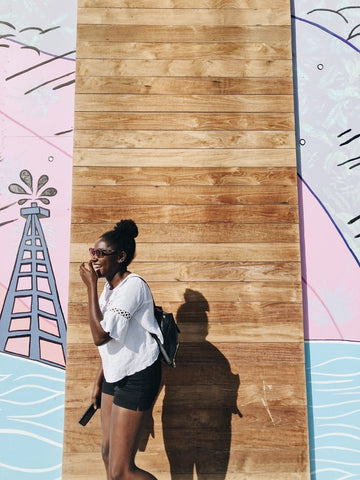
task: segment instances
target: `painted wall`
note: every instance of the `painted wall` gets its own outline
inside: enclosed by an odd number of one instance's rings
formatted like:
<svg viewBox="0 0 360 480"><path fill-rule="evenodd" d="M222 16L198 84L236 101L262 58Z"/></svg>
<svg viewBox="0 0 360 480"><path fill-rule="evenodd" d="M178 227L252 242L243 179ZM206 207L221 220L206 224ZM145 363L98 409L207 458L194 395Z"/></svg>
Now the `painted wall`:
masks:
<svg viewBox="0 0 360 480"><path fill-rule="evenodd" d="M308 400L312 478L318 480L359 478L360 428L359 401L360 381L360 325L359 321L360 307L358 288L360 277L359 265L360 245L360 214L359 191L360 169L360 131L359 127L360 93L359 79L360 67L360 6L349 0L315 2L308 0L295 0L293 11L293 27L296 50L295 75L297 83L298 110L297 127L299 190L302 233L302 272L304 299L304 318L306 346Z"/></svg>
<svg viewBox="0 0 360 480"><path fill-rule="evenodd" d="M11 313L19 314L10 330L21 333L23 339L4 344L0 356L0 476L8 480L34 478L47 480L61 478L64 378L64 361L59 343L59 331L50 314L42 320L43 331L49 335L50 348L44 348L38 360L28 360L29 346L25 337L30 324L30 295L16 296L16 306L10 303L8 292L13 276L24 272L15 268L24 250L21 245L27 218L38 218L45 243L40 245L49 278L34 285L16 283L17 290L48 293L47 304L56 305L58 300L65 323L67 312L69 227L70 223L72 141L75 56L76 0L2 0L0 7L0 173L0 222L3 253L0 277L0 305L3 312L7 297ZM293 11L298 118L299 190L301 209L303 276L311 454L313 479L324 480L355 477L359 469L359 347L360 333L358 296L360 221L358 180L360 173L359 88L360 8L351 1L320 1L294 0ZM26 211L34 201L34 212ZM53 275L55 286L49 280Z"/></svg>
<svg viewBox="0 0 360 480"><path fill-rule="evenodd" d="M66 340L66 323L68 292L69 236L70 223L73 111L75 71L76 0L2 0L0 7L0 176L0 228L3 251L0 278L0 477L7 480L34 478L48 480L61 478Z"/></svg>

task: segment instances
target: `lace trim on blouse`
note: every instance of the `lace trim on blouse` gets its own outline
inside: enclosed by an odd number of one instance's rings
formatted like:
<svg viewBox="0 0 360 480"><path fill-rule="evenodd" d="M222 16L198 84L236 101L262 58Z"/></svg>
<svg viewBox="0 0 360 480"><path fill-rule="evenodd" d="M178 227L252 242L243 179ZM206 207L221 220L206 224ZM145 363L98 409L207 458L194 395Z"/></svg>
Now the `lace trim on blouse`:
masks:
<svg viewBox="0 0 360 480"><path fill-rule="evenodd" d="M110 307L109 310L110 311L118 314L129 320L131 319L131 314L128 312L122 309L116 308L118 307Z"/></svg>

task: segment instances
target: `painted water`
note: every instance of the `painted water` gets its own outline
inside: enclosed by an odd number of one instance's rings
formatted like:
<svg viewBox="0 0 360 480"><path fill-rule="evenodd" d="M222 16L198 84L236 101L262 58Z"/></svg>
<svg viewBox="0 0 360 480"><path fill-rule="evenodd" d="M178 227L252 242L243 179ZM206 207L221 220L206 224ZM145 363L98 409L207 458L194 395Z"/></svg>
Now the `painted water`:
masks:
<svg viewBox="0 0 360 480"><path fill-rule="evenodd" d="M340 341L312 341L305 344L307 367L308 406L310 438L311 480L360 480L360 343Z"/></svg>
<svg viewBox="0 0 360 480"><path fill-rule="evenodd" d="M0 479L5 480L61 480L63 439L65 371L61 369L18 357L0 353L0 431L1 439L0 460Z"/></svg>

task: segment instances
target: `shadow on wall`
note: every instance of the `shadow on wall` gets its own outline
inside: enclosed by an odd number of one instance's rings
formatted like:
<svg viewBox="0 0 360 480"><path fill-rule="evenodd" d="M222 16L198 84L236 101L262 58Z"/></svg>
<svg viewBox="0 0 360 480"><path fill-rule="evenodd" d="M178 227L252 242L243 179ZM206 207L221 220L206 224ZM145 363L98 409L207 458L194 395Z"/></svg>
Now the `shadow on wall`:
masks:
<svg viewBox="0 0 360 480"><path fill-rule="evenodd" d="M232 373L228 361L216 347L207 341L209 304L200 292L187 289L184 294L185 301L177 312L176 319L181 332L181 343L177 357L177 365L175 369L163 368L163 380L165 391L162 419L165 448L169 460L172 480L181 473L191 480L195 468L199 480L208 480L209 476L216 474L217 480L225 479L230 454L232 413L241 416L237 408L237 394L240 383L239 376Z"/></svg>

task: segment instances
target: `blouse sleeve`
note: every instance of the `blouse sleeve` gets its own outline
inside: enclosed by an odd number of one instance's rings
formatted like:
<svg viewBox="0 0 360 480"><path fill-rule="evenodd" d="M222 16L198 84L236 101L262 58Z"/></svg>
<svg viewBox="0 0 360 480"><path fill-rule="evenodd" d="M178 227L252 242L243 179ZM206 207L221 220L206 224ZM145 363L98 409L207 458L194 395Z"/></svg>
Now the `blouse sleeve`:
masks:
<svg viewBox="0 0 360 480"><path fill-rule="evenodd" d="M143 292L141 286L136 284L138 282L128 282L127 285L114 291L107 304L104 305L103 310L103 319L100 323L103 329L114 339L121 343L123 343L127 333L130 321L136 311L142 303L143 299Z"/></svg>

